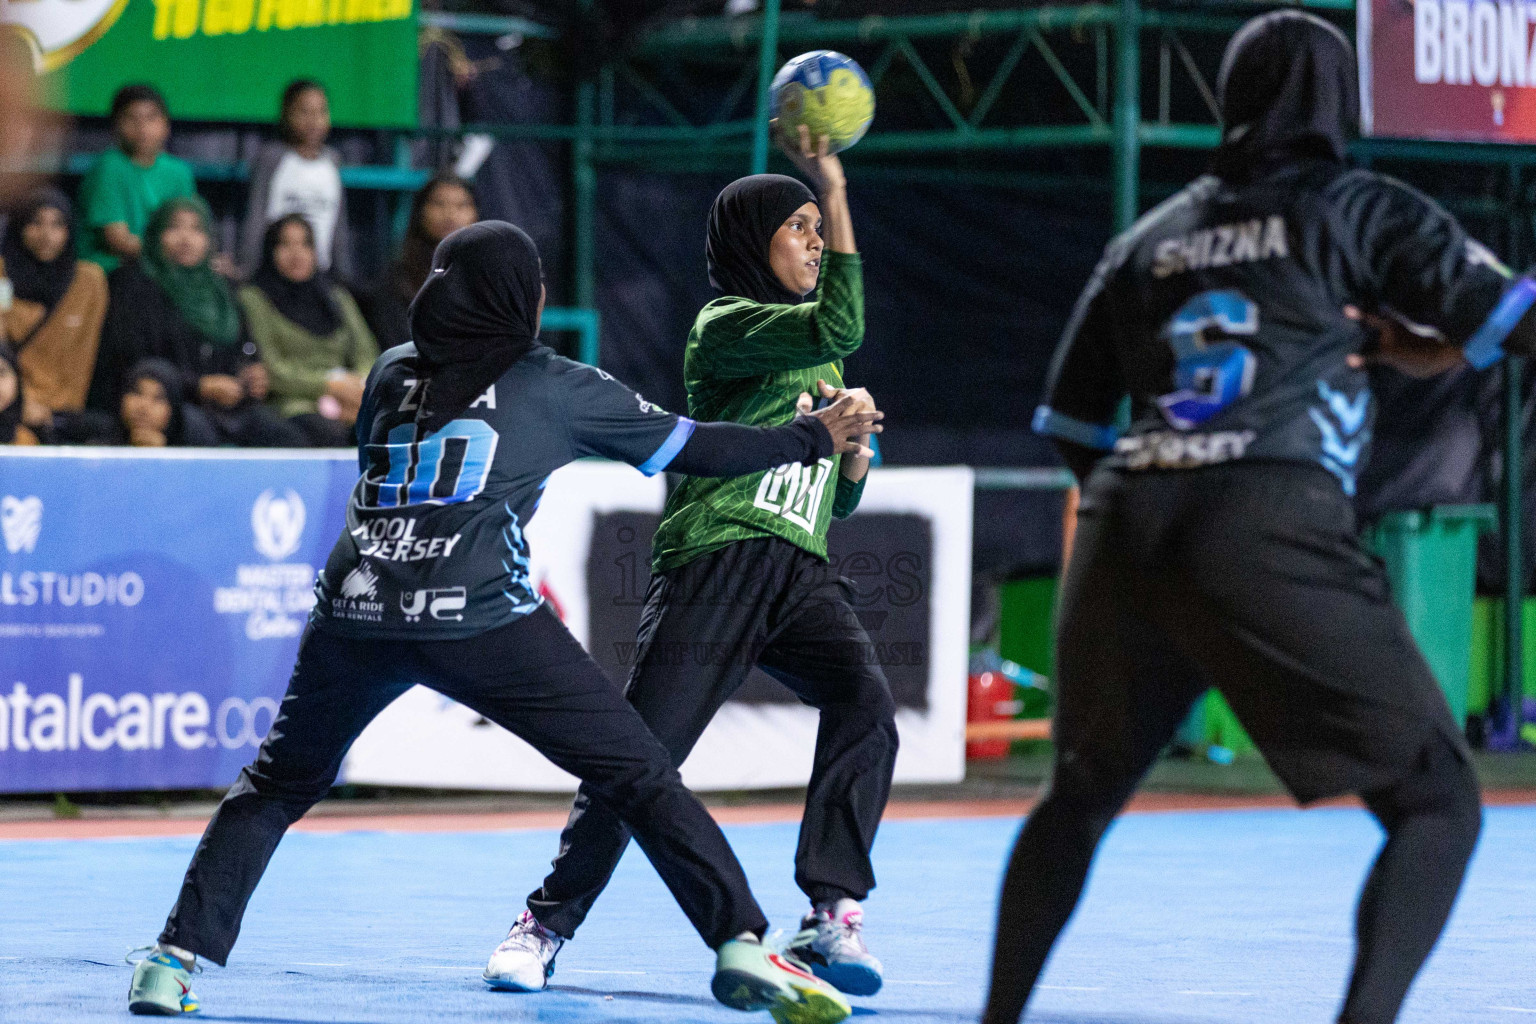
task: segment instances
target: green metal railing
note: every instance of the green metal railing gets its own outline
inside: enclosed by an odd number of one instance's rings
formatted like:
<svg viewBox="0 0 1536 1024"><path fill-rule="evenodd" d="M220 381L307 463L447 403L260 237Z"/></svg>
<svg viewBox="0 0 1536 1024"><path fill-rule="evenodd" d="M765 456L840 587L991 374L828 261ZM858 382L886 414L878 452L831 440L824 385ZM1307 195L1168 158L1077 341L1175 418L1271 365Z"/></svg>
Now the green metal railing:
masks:
<svg viewBox="0 0 1536 1024"><path fill-rule="evenodd" d="M600 351L600 315L594 307L547 307L542 314L542 330L571 331L578 333L577 357L579 361L594 366L599 365Z"/></svg>

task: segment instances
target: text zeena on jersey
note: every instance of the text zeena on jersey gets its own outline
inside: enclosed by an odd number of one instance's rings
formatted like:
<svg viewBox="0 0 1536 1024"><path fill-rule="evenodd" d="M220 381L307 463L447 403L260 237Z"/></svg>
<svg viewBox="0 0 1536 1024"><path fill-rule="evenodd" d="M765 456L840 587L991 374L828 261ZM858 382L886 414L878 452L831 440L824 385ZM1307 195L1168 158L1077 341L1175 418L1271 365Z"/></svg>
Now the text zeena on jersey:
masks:
<svg viewBox="0 0 1536 1024"><path fill-rule="evenodd" d="M1156 247L1152 275L1159 279L1183 272L1259 261L1271 258L1288 256L1286 225L1281 215L1272 215L1267 218L1258 218L1201 229L1161 241Z"/></svg>

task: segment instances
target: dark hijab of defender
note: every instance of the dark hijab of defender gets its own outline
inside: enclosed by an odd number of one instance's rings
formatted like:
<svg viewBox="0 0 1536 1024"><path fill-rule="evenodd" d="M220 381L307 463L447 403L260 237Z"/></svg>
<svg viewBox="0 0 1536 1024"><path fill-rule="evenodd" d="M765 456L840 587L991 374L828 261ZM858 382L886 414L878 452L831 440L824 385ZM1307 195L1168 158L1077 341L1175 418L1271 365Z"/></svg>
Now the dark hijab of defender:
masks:
<svg viewBox="0 0 1536 1024"><path fill-rule="evenodd" d="M543 297L540 256L534 242L520 228L503 221L482 221L451 233L436 248L429 277L411 304L409 314L412 338L420 355L421 367L427 381L416 419L423 438L462 414L470 404L536 344Z"/></svg>
<svg viewBox="0 0 1536 1024"><path fill-rule="evenodd" d="M1345 162L1349 140L1359 129L1359 96L1354 50L1340 29L1314 15L1286 9L1250 21L1231 40L1224 54L1217 85L1224 127L1222 140L1212 165L1215 174L1236 182L1254 177L1280 164L1306 159Z"/></svg>
<svg viewBox="0 0 1536 1024"><path fill-rule="evenodd" d="M769 251L772 238L788 218L807 203L816 203L816 196L801 181L784 175L762 174L741 178L727 186L716 199L709 214L706 253L710 282L722 295L743 297L765 304L796 304L804 298L784 286L770 267Z"/></svg>

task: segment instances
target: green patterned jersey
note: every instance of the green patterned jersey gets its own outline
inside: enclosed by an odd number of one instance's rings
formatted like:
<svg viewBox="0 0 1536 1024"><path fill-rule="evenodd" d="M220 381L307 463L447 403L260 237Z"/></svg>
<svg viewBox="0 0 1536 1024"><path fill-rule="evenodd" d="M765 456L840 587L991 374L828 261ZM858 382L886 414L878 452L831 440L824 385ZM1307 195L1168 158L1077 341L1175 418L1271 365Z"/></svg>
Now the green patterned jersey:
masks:
<svg viewBox="0 0 1536 1024"><path fill-rule="evenodd" d="M690 418L700 421L730 421L759 426L783 425L795 418L797 398L806 391L815 396L817 379L843 387L843 358L858 349L864 334L862 269L859 255L824 251L815 301L799 304L764 304L740 297L719 298L702 309L689 336L683 364ZM765 536L780 537L824 559L829 518L851 514L864 487L840 476L838 455L809 466L794 464L735 478L688 477L669 495L653 547L653 571L665 572L736 541Z"/></svg>

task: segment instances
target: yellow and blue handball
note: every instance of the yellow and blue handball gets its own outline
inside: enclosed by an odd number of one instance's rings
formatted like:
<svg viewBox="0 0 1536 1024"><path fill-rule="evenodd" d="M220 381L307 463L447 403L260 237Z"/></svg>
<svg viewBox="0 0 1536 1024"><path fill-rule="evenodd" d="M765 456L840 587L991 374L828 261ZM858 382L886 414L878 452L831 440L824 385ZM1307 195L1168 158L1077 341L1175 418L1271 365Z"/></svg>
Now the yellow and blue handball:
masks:
<svg viewBox="0 0 1536 1024"><path fill-rule="evenodd" d="M785 64L772 80L772 108L782 130L791 138L798 136L798 126L805 125L813 139L828 136L830 152L835 153L850 148L864 136L873 119L875 103L873 89L868 76L856 61L836 51L818 50L799 55Z"/></svg>

